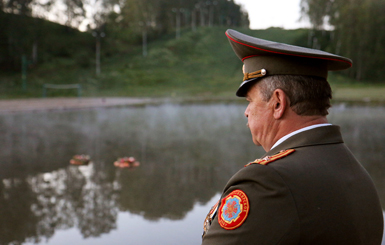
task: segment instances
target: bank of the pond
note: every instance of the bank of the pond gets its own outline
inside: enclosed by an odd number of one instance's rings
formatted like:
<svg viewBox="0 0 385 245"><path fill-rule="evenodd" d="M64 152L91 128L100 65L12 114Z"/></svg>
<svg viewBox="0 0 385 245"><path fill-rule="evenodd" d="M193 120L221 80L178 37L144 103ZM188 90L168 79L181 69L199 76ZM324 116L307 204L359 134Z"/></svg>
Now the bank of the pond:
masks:
<svg viewBox="0 0 385 245"><path fill-rule="evenodd" d="M24 99L0 100L0 113L30 112L47 111L70 110L75 110L99 108L106 107L129 106L139 106L152 104L175 103L191 103L189 102L202 103L216 101L243 101L242 99L234 97L235 98L217 97L211 98L199 97L177 98L145 98L121 97L123 98L115 97L100 97L98 98L46 98Z"/></svg>
<svg viewBox="0 0 385 245"><path fill-rule="evenodd" d="M0 113L27 112L63 110L74 110L95 108L123 106L137 106L151 104L201 102L225 101L230 102L243 102L245 99L239 98L235 96L204 96L155 98L145 97L99 97L91 98L87 97L77 98L69 98L71 97L59 98L55 97L51 98L38 98L22 99L0 100ZM333 92L333 99L332 103L342 103L340 102L376 105L379 104L385 104L385 87L380 86L376 87L369 86L367 87L340 87L332 86Z"/></svg>
<svg viewBox="0 0 385 245"><path fill-rule="evenodd" d="M156 99L142 98L37 98L35 99L22 99L4 100L0 100L0 113L27 112L47 111L64 110L74 110L95 108L106 107L123 106L130 105L140 105L158 102Z"/></svg>
<svg viewBox="0 0 385 245"><path fill-rule="evenodd" d="M338 101L350 101L365 102L384 103L385 101L385 87L383 86L370 86L362 87L364 86L354 87L355 86L349 87L343 87L333 86L332 84L333 95L333 99L337 100Z"/></svg>

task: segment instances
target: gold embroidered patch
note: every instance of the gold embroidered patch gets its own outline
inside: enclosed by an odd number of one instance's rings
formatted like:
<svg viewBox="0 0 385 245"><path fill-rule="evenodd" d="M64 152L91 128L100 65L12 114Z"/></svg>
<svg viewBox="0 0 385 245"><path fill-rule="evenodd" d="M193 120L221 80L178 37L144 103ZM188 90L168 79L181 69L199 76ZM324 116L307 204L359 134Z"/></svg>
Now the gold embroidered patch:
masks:
<svg viewBox="0 0 385 245"><path fill-rule="evenodd" d="M249 201L247 195L241 190L234 190L224 198L221 200L221 204L218 210L218 222L221 227L227 230L233 230L239 227L243 224L247 217L250 209Z"/></svg>
<svg viewBox="0 0 385 245"><path fill-rule="evenodd" d="M214 215L216 214L219 202L219 200L211 209L207 215L205 221L204 220L203 230L202 239L204 236L207 232L211 225Z"/></svg>
<svg viewBox="0 0 385 245"><path fill-rule="evenodd" d="M272 156L267 156L261 159L257 159L253 162L248 163L245 167L250 165L253 164L267 165L269 163L282 158L294 152L296 150L292 149L286 149L288 150L283 150L279 152L279 153Z"/></svg>

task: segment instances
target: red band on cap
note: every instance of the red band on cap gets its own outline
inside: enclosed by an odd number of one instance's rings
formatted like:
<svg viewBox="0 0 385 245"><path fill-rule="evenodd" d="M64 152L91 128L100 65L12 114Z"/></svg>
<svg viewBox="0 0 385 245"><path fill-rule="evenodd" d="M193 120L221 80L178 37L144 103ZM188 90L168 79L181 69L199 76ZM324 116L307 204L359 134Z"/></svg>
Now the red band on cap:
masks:
<svg viewBox="0 0 385 245"><path fill-rule="evenodd" d="M242 57L242 62L246 59L253 57L262 56L260 55L249 55L251 56L247 56L243 58Z"/></svg>
<svg viewBox="0 0 385 245"><path fill-rule="evenodd" d="M227 37L233 41L242 45L246 46L263 51L271 53L294 56L308 58L322 59L327 60L343 62L348 63L351 68L352 64L353 63L343 60L339 59L327 58L323 57L311 56L302 55L292 54L280 52L268 50L252 46L235 40L226 33L225 33ZM252 56L247 56L242 59L242 61L245 59L252 57ZM253 56L258 56L259 55L255 55Z"/></svg>

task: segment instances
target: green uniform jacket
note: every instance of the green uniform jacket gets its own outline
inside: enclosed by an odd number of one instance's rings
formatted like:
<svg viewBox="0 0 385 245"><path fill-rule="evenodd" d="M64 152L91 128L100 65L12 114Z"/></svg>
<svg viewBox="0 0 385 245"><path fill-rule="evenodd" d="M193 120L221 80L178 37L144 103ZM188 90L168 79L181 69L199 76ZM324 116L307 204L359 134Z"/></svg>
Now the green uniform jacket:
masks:
<svg viewBox="0 0 385 245"><path fill-rule="evenodd" d="M247 217L238 228L231 230L223 229L218 222L218 211L214 217L211 224L202 241L202 245L249 244L312 244L350 244L381 245L383 229L383 215L377 192L371 179L367 172L355 158L343 142L338 126L326 126L305 131L291 137L266 154L268 157L286 149L296 149L293 153L266 165L252 164L238 171L229 181L225 187L221 199L225 197L234 190L241 190L247 195L250 207Z"/></svg>

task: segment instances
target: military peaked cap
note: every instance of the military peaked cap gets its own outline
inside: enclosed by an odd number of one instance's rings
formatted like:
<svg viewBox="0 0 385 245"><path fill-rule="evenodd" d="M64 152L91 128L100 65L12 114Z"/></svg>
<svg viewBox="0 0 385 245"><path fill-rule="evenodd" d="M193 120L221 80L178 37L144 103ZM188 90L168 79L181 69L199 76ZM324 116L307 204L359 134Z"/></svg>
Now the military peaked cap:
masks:
<svg viewBox="0 0 385 245"><path fill-rule="evenodd" d="M269 41L249 36L233 30L229 29L226 34L233 49L236 55L241 59L244 64L243 68L244 78L236 94L237 96L242 97L246 96L250 85L257 81L261 77L272 75L295 75L318 76L326 79L329 71L343 70L352 66L352 61L347 58L319 50L307 48Z"/></svg>

